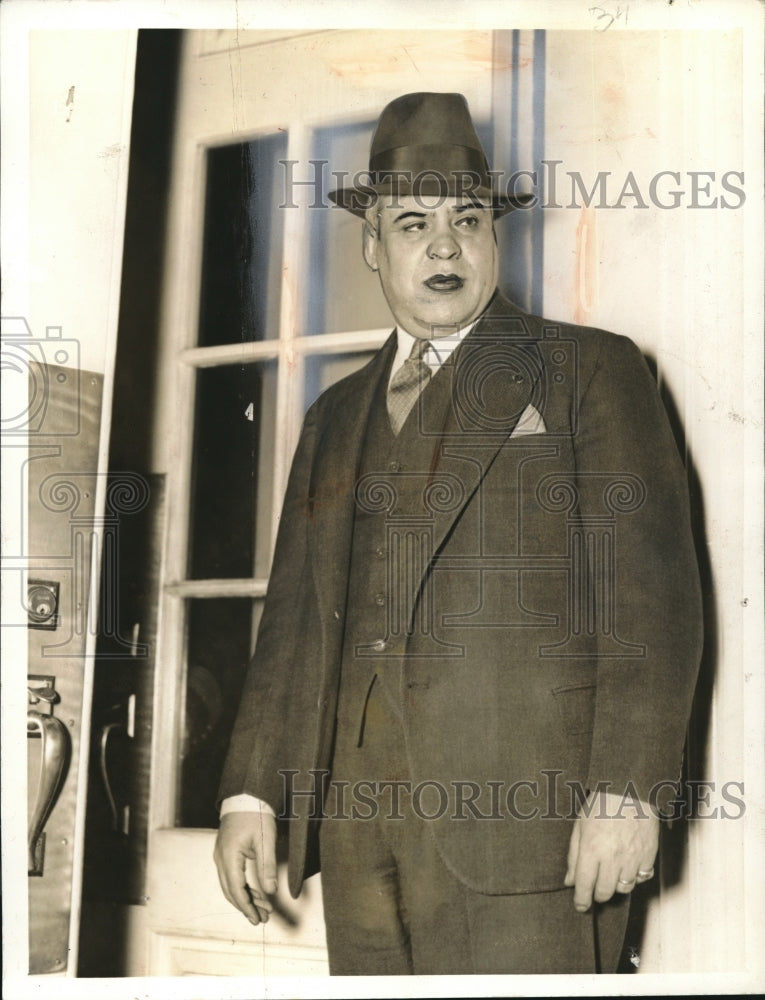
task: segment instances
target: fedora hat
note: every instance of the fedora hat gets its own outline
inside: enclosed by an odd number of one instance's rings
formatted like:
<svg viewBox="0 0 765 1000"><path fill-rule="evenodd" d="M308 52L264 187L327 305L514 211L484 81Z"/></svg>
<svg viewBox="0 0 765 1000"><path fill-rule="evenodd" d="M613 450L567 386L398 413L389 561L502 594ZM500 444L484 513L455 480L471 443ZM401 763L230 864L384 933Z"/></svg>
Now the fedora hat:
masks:
<svg viewBox="0 0 765 1000"><path fill-rule="evenodd" d="M354 178L357 184L330 192L328 197L339 206L361 217L380 195L413 195L451 197L474 196L491 205L495 216L501 216L517 207L529 204L530 195L509 196L492 188L487 159L472 121L466 99L462 94L418 92L404 95L390 102L382 111L371 144L368 174L364 174L364 183L358 183L359 175Z"/></svg>

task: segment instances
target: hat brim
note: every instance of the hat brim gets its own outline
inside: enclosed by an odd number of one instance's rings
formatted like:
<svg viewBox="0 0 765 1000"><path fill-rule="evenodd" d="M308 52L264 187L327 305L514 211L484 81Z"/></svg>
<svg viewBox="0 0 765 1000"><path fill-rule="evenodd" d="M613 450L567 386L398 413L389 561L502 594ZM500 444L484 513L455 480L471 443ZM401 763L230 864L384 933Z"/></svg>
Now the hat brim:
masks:
<svg viewBox="0 0 765 1000"><path fill-rule="evenodd" d="M328 192L328 196L335 204L360 218L364 218L366 211L376 203L379 197L391 196L458 197L457 192L438 186L420 185L415 192L411 185L384 183L357 187L339 188L334 191ZM485 187L477 187L469 191L469 195L478 199L486 206L490 206L495 217L501 217L516 209L529 207L534 200L534 196L530 194L523 194L515 196L504 195Z"/></svg>

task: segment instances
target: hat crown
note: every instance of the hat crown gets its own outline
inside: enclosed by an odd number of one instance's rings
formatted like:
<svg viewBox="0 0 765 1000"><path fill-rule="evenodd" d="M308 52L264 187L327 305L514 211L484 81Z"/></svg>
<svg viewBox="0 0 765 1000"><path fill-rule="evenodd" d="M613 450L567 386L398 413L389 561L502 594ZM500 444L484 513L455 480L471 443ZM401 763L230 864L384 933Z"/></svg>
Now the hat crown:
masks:
<svg viewBox="0 0 765 1000"><path fill-rule="evenodd" d="M495 189L486 156L473 123L465 97L459 93L415 92L396 98L383 109L371 141L369 169L363 182L356 179L355 184L329 192L329 199L361 218L379 197L396 195L479 198L491 207L496 218L530 201L530 196L504 193Z"/></svg>
<svg viewBox="0 0 765 1000"><path fill-rule="evenodd" d="M464 146L479 152L485 161L485 154L473 124L465 97L459 93L439 93L419 92L404 95L390 102L382 111L372 140L370 155L372 159L390 149L414 146ZM439 163L432 163L433 168L439 167Z"/></svg>

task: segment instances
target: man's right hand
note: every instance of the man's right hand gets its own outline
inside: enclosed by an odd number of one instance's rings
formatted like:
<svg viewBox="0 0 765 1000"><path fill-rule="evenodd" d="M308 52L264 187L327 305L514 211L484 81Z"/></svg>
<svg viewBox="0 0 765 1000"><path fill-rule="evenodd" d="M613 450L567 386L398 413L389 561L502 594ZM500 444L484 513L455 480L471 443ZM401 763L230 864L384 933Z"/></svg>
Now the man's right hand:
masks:
<svg viewBox="0 0 765 1000"><path fill-rule="evenodd" d="M234 906L255 926L266 922L273 907L268 897L276 892L277 884L276 853L276 822L273 815L265 811L229 812L222 817L214 851L214 857L222 890L227 900ZM254 885L248 885L246 875L246 860L254 861Z"/></svg>

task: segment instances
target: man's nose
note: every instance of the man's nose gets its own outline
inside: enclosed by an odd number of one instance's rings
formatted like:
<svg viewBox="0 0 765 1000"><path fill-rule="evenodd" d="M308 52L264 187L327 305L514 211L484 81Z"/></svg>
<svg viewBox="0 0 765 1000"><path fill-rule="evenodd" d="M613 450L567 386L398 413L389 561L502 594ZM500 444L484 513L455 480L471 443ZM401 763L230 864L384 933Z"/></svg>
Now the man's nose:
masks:
<svg viewBox="0 0 765 1000"><path fill-rule="evenodd" d="M440 231L434 235L428 246L428 256L432 259L452 259L460 256L461 250L458 242L449 230Z"/></svg>

